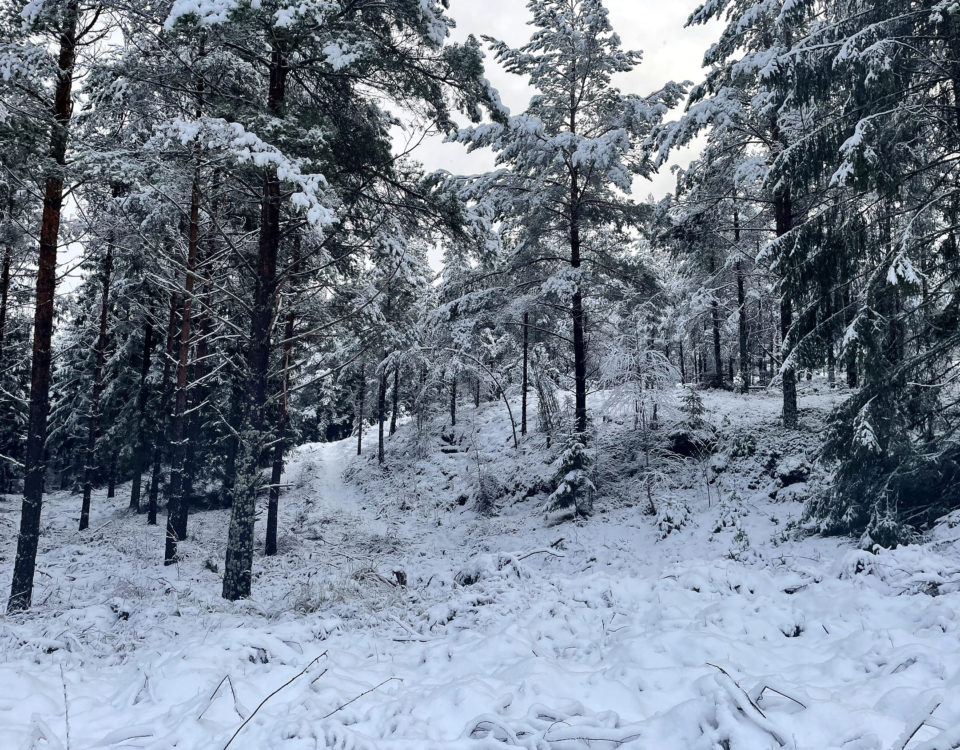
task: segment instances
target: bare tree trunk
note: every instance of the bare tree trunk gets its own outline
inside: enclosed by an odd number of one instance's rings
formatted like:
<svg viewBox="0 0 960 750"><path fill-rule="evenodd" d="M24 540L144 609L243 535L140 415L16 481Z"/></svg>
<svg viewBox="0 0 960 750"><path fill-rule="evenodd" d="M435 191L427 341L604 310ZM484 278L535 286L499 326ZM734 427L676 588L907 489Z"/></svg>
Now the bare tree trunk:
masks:
<svg viewBox="0 0 960 750"><path fill-rule="evenodd" d="M177 562L177 544L185 538L188 520L189 502L185 492L185 477L187 454L187 415L190 357L192 334L194 292L198 262L199 230L199 208L200 196L198 178L195 174L191 192L190 217L184 291L180 316L180 327L176 377L176 390L173 420L173 454L171 463L164 558L164 565L171 565Z"/></svg>
<svg viewBox="0 0 960 750"><path fill-rule="evenodd" d="M140 500L142 489L142 476L145 469L146 457L146 408L148 397L148 390L147 381L151 365L151 355L153 343L153 317L151 312L147 318L144 330L144 345L142 354L137 404L137 431L135 452L133 458L133 473L130 498L130 509L138 512L140 507Z"/></svg>
<svg viewBox="0 0 960 750"><path fill-rule="evenodd" d="M9 612L25 610L31 606L36 557L39 538L45 470L44 456L47 431L51 366L51 344L53 328L58 245L64 183L63 170L65 166L69 126L73 110L72 95L73 71L76 55L79 0L64 0L63 25L59 41L58 70L52 111L55 119L50 136L50 161L57 165L46 177L44 204L41 221L37 278L28 426L24 465L24 492L17 548L8 607Z"/></svg>
<svg viewBox="0 0 960 750"><path fill-rule="evenodd" d="M100 417L100 401L103 389L103 371L106 357L107 335L109 311L111 278L113 262L113 246L110 240L103 262L101 277L102 290L98 337L95 350L95 358L85 454L83 494L79 526L79 530L83 531L89 527L89 523L93 478L96 467L96 442L98 438Z"/></svg>
<svg viewBox="0 0 960 750"><path fill-rule="evenodd" d="M523 343L522 366L522 395L521 418L521 436L527 436L528 391L529 387L529 313L525 312L523 316Z"/></svg>

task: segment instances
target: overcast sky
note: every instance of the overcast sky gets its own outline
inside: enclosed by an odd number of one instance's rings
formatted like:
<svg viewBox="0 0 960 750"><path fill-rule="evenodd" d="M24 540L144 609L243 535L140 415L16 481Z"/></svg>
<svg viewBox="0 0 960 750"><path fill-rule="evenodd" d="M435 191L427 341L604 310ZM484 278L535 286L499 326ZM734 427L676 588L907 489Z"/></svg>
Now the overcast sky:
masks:
<svg viewBox="0 0 960 750"><path fill-rule="evenodd" d="M643 50L645 60L634 72L616 81L624 92L644 94L657 90L667 81L700 80L703 54L719 35L719 26L684 28L685 20L701 0L606 0L613 26L622 38L625 48ZM456 40L465 39L469 34L493 36L517 47L529 39L531 32L525 0L450 0L450 15L458 22L453 34ZM442 143L442 139L434 139L417 148L416 156L430 169L445 169L455 173L470 174L484 171L492 166L491 155L478 153L468 155L462 146ZM532 93L523 79L507 74L488 57L488 77L499 91L504 102L514 114L523 112ZM651 182L637 185L636 198L641 199L650 193L658 197L672 191L674 181L667 168ZM677 154L676 161L685 165L691 157L689 152Z"/></svg>

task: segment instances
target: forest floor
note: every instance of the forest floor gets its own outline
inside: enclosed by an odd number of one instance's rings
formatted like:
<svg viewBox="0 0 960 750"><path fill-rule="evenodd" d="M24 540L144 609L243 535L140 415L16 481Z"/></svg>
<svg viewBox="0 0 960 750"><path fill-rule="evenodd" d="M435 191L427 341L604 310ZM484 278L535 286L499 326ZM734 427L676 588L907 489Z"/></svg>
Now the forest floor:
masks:
<svg viewBox="0 0 960 750"><path fill-rule="evenodd" d="M593 518L549 527L542 512L544 481L552 474L541 435L533 435L514 452L503 405L462 408L458 428L404 426L389 442L387 468L377 468L372 431L363 458L355 457L355 441L300 447L291 457L284 479L279 556L255 560L254 598L233 605L219 598L228 511L195 512L179 566L162 567L162 529L127 511L124 489L112 501L96 494L90 531L76 533L79 497L52 492L46 505L33 611L0 618L0 749L141 748L195 750L364 750L623 749L666 750L947 750L960 744L960 518L946 519L920 544L874 554L857 549L855 540L819 537L804 531L802 499L829 481L812 462L825 414L840 396L807 386L802 393L804 428L787 434L779 427L777 394L705 394L707 416L720 428L721 441L712 460L671 460L656 452L652 510L638 466L647 458L629 415L603 422L596 443L599 489ZM20 499L0 497L0 590L8 590Z"/></svg>

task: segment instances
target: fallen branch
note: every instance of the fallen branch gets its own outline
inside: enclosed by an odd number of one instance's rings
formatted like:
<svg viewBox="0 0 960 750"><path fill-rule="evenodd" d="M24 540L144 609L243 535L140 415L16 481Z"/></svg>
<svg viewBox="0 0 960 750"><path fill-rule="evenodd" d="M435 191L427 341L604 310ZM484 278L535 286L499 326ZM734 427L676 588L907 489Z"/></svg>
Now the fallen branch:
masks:
<svg viewBox="0 0 960 750"><path fill-rule="evenodd" d="M269 700L307 672L314 664L327 655L327 651L325 651L309 663L296 675L265 697L250 715L247 719L244 720L224 746L222 750L227 750L242 730L255 716L258 712Z"/></svg>
<svg viewBox="0 0 960 750"><path fill-rule="evenodd" d="M566 556L556 553L549 549L543 549L530 552L516 558L517 561L521 561L535 555L542 554L547 554L559 558L563 558Z"/></svg>
<svg viewBox="0 0 960 750"><path fill-rule="evenodd" d="M390 677L377 685L367 690L341 705L329 713L320 718L320 720L324 720L345 708L354 702L378 689L389 682L394 680L401 681L401 678L395 677Z"/></svg>

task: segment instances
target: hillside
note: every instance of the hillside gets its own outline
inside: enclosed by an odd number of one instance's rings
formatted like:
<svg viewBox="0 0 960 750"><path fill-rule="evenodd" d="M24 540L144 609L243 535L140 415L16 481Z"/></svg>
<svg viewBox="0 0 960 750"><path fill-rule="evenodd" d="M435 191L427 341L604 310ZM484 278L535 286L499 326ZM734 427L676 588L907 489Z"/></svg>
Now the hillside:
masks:
<svg viewBox="0 0 960 750"><path fill-rule="evenodd" d="M420 434L413 422L402 425L389 447L387 469L355 454L355 441L297 448L285 473L279 556L257 559L253 599L233 605L218 596L228 511L196 512L179 566L162 567L162 530L127 512L122 491L114 501L97 494L90 531L76 534L77 496L54 494L45 512L35 609L0 618L0 748L223 748L247 748L418 749L427 748L573 750L583 748L881 750L951 748L960 744L960 647L960 532L944 522L922 544L871 555L845 539L816 537L801 532L803 486L785 492L778 474L807 462L826 408L836 395L802 392L805 428L792 434L775 430L778 399L771 395L706 395L707 413L720 427L723 458L675 466L676 486L657 484L657 515L646 514L643 489L621 470L628 460L607 449L592 519L548 527L541 512L536 479L551 473L539 435L515 452L503 405L465 408L454 434L438 421ZM7 577L13 552L15 497L0 503L0 568ZM488 515L474 509L478 475L490 475L503 494ZM631 432L630 420L602 424L598 443Z"/></svg>

